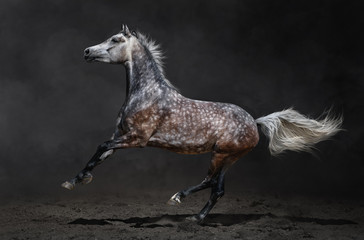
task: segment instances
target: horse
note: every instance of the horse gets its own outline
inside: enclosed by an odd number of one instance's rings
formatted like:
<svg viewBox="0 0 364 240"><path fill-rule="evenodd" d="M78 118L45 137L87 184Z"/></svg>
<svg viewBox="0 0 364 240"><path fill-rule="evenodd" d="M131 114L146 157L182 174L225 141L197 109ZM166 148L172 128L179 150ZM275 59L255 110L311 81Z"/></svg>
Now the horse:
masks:
<svg viewBox="0 0 364 240"><path fill-rule="evenodd" d="M322 119L311 119L290 108L255 119L243 109L233 104L195 100L183 96L166 78L164 72L160 47L152 40L139 32L130 30L126 25L122 25L121 31L99 44L84 49L84 57L87 62L101 62L113 64L122 64L126 69L126 99L117 117L116 128L110 140L99 145L95 153L84 168L72 179L63 183L62 187L71 190L78 183L89 184L93 178L91 171L118 149L141 147L156 147L183 154L200 154L212 151L212 158L206 176L201 183L178 192L169 199L168 204L177 205L181 203L182 199L191 194L207 188L211 188L211 194L207 203L197 215L192 215L189 219L201 223L220 198L224 195L224 176L229 167L240 158L249 152L258 144L259 138L258 125L260 125L263 133L269 140L268 148L273 156L287 150L310 152L314 144L329 138L341 130L342 117L333 115L329 112Z"/></svg>

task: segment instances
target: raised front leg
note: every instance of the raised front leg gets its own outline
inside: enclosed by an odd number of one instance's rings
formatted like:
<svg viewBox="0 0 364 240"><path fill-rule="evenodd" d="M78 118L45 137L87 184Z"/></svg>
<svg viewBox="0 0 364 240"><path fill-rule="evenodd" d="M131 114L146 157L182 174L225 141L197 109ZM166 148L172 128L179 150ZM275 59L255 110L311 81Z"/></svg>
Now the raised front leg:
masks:
<svg viewBox="0 0 364 240"><path fill-rule="evenodd" d="M110 147L116 144L113 142L115 141L111 140L103 143L104 144L99 145L96 151L96 152L86 165L84 169L77 174L75 178L74 178L69 181L64 182L61 186L67 189L72 190L75 186L78 183L87 184L91 182L92 180L92 174L90 173L95 167L101 163L108 157L114 153L114 149Z"/></svg>
<svg viewBox="0 0 364 240"><path fill-rule="evenodd" d="M135 147L141 146L142 139L135 134L131 133L128 133L116 139L107 141L102 144L98 146L97 151L89 161L83 170L82 170L72 179L63 183L61 186L67 189L72 190L77 183L89 184L92 180L92 176L91 172L96 166L100 164L108 157L113 154L116 149Z"/></svg>

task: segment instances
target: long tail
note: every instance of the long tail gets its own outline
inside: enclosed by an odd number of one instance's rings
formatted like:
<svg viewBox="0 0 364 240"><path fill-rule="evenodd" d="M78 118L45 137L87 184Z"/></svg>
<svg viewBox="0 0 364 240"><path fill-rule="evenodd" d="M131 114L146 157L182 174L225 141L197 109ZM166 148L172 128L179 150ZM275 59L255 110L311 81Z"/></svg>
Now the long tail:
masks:
<svg viewBox="0 0 364 240"><path fill-rule="evenodd" d="M341 130L340 127L343 120L342 116L337 117L333 116L329 112L323 119L319 120L311 119L290 108L279 112L275 112L269 115L256 119L256 123L260 125L263 132L269 139L269 149L272 155L276 155L281 153L286 150L297 151L305 151L310 152L312 149L314 144L329 138Z"/></svg>

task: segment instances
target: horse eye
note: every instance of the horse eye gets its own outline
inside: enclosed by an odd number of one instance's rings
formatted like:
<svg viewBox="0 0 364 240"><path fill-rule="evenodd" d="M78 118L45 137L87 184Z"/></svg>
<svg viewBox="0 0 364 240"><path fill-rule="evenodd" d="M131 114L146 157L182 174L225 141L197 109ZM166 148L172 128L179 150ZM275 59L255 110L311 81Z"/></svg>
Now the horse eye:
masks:
<svg viewBox="0 0 364 240"><path fill-rule="evenodd" d="M120 37L114 37L110 39L112 40L111 41L114 43L125 42L124 38Z"/></svg>
<svg viewBox="0 0 364 240"><path fill-rule="evenodd" d="M117 43L121 40L120 39L115 37L114 36L111 40L112 42Z"/></svg>

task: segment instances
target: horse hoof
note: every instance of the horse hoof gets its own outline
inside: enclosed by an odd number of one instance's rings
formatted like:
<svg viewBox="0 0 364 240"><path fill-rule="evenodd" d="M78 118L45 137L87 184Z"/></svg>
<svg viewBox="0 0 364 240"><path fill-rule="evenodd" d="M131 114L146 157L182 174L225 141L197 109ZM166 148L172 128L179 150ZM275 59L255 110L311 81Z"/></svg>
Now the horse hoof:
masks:
<svg viewBox="0 0 364 240"><path fill-rule="evenodd" d="M91 173L87 173L84 177L83 175L82 182L82 184L88 184L92 181L93 177Z"/></svg>
<svg viewBox="0 0 364 240"><path fill-rule="evenodd" d="M199 215L195 215L187 217L186 216L186 220L189 221L193 222L202 223L203 219L204 218L199 217Z"/></svg>
<svg viewBox="0 0 364 240"><path fill-rule="evenodd" d="M179 197L178 193L174 194L168 201L167 204L170 205L177 205L181 203L180 196Z"/></svg>
<svg viewBox="0 0 364 240"><path fill-rule="evenodd" d="M73 190L74 188L74 184L71 183L67 181L63 183L62 184L61 186L69 190Z"/></svg>

